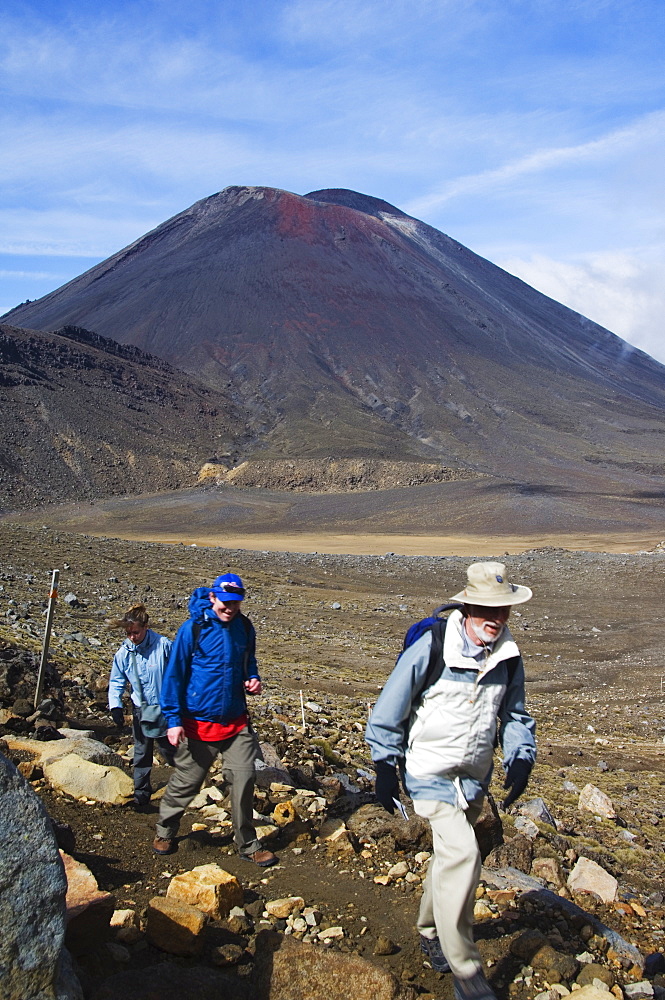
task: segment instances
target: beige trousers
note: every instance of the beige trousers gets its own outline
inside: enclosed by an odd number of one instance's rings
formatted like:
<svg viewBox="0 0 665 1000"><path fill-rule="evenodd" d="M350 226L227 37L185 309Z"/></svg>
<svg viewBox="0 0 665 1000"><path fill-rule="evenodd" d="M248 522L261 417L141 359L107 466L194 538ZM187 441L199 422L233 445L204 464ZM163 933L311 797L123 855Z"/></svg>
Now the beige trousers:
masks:
<svg viewBox="0 0 665 1000"><path fill-rule="evenodd" d="M438 936L443 951L455 976L462 979L470 978L482 968L482 961L473 937L475 893L480 877L481 859L473 827L480 814L482 806L472 805L465 811L454 805L434 800L414 800L414 812L430 821L433 838L433 853L427 873L417 924L419 932L428 939Z"/></svg>

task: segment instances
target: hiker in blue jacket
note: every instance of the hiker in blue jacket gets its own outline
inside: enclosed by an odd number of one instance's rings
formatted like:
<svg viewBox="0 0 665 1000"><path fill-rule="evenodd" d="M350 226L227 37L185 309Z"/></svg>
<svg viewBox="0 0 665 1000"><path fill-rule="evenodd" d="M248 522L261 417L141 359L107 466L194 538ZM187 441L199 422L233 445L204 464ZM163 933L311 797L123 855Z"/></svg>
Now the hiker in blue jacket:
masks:
<svg viewBox="0 0 665 1000"><path fill-rule="evenodd" d="M162 799L153 850L162 856L176 851L176 837L184 810L198 791L218 753L223 755L224 775L231 784L231 807L235 843L242 857L262 867L273 865L279 859L257 839L253 820L254 762L261 752L247 712L246 694L261 694L261 683L256 664L254 628L249 619L240 613L240 605L245 595L244 583L237 574L228 573L217 577L211 587L199 587L192 594L189 604L190 618L178 629L162 687L161 706L168 725L167 736L176 751L175 769Z"/></svg>
<svg viewBox="0 0 665 1000"><path fill-rule="evenodd" d="M418 815L430 820L434 848L425 882L418 920L421 949L435 971L453 971L455 1000L497 1000L482 970L482 961L473 937L473 910L482 863L474 831L491 778L498 723L508 793L503 805L506 809L525 789L536 757L535 722L525 709L524 670L519 650L506 625L511 606L531 599L531 589L508 583L503 563L488 562L469 565L466 588L452 599L462 604L447 617L442 643L442 662L428 687L433 631L428 629L402 653L371 714L366 735L376 767L376 797L390 813L399 805L399 771Z"/></svg>
<svg viewBox="0 0 665 1000"><path fill-rule="evenodd" d="M108 688L109 711L118 729L124 727L123 695L128 684L131 688L132 714L134 796L131 805L140 812L148 808L152 792L151 783L151 772L153 761L153 747L156 742L167 764L173 764L174 749L165 736L154 740L143 733L140 720L141 695L147 704L158 704L163 675L172 645L171 640L148 628L149 617L144 604L132 606L121 618L111 623L111 627L124 629L126 637L114 657Z"/></svg>

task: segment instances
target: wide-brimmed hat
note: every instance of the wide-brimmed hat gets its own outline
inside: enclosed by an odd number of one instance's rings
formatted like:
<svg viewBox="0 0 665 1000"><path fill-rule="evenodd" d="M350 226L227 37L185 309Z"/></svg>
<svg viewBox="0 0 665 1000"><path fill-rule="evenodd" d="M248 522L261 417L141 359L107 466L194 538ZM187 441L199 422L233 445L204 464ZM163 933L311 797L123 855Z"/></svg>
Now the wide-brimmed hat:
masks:
<svg viewBox="0 0 665 1000"><path fill-rule="evenodd" d="M231 573L227 573L221 575L216 578L211 586L211 590L218 599L225 602L234 601L243 601L245 594L245 588L242 580L238 575Z"/></svg>
<svg viewBox="0 0 665 1000"><path fill-rule="evenodd" d="M467 569L467 584L464 590L454 596L450 600L470 604L492 607L499 607L523 603L529 600L532 596L532 591L528 587L509 583L506 578L505 565L497 562L478 562L470 565Z"/></svg>

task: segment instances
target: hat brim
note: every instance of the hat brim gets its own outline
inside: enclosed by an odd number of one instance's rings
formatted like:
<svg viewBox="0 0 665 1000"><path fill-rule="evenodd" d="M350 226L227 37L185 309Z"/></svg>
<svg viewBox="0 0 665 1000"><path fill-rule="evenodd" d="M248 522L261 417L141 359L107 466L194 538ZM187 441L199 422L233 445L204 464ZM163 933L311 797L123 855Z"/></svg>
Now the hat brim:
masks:
<svg viewBox="0 0 665 1000"><path fill-rule="evenodd" d="M240 602L244 600L244 596L233 592L223 591L219 589L211 588L211 593L213 593L216 598L227 603L232 602Z"/></svg>
<svg viewBox="0 0 665 1000"><path fill-rule="evenodd" d="M524 603L532 597L532 590L527 587L519 585L511 585L515 588L509 593L493 596L486 596L470 594L464 590L452 597L450 601L473 605L491 607L499 607L510 606Z"/></svg>

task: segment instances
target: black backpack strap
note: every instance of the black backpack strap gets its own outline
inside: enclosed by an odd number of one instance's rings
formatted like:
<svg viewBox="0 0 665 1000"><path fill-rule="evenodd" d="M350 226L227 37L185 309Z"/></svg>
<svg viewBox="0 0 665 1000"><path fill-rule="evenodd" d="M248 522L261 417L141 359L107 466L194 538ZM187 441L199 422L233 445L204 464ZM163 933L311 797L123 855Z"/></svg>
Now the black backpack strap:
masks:
<svg viewBox="0 0 665 1000"><path fill-rule="evenodd" d="M247 641L243 659L243 674L244 680L249 680L248 668L249 660L252 650L253 644L252 639L253 627L251 621L248 616L247 616L240 612L240 617L244 627Z"/></svg>
<svg viewBox="0 0 665 1000"><path fill-rule="evenodd" d="M506 660L507 666L507 677L506 694L509 687L512 685L517 668L520 661L520 656L518 655Z"/></svg>
<svg viewBox="0 0 665 1000"><path fill-rule="evenodd" d="M413 703L419 701L425 691L435 683L440 677L443 671L444 664L443 657L443 645L447 619L440 619L431 626L431 646L428 664L423 681L418 690L414 692Z"/></svg>

